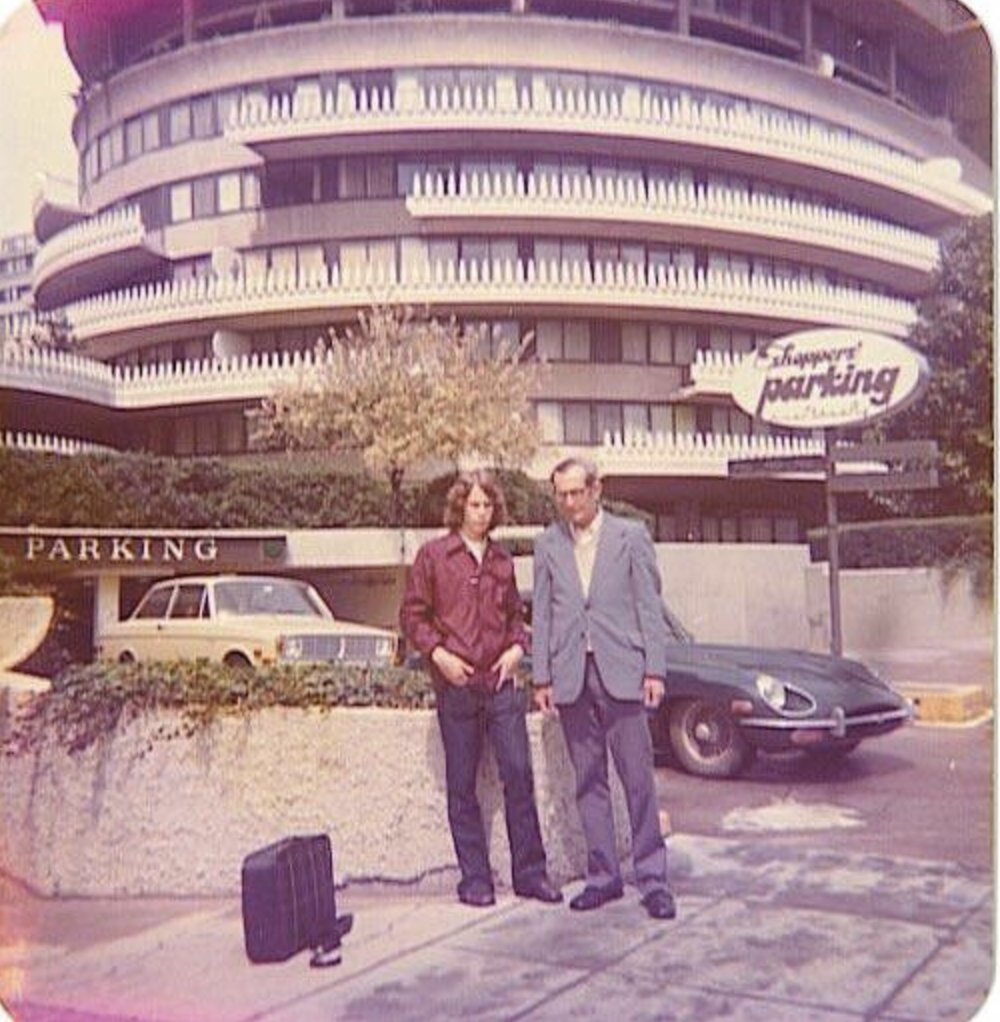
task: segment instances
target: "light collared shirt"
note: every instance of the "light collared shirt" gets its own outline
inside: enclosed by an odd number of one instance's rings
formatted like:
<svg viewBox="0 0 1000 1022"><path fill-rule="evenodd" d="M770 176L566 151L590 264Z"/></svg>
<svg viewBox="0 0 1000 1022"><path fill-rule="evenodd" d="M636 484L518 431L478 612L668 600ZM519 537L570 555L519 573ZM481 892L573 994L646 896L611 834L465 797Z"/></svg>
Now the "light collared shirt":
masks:
<svg viewBox="0 0 1000 1022"><path fill-rule="evenodd" d="M473 540L460 531L459 534L466 547L473 556L479 565L482 565L484 558L488 542L488 538L478 541Z"/></svg>
<svg viewBox="0 0 1000 1022"><path fill-rule="evenodd" d="M603 521L603 511L599 507L597 513L588 526L584 528L572 527L572 532L575 558L584 595L589 596L600 532Z"/></svg>

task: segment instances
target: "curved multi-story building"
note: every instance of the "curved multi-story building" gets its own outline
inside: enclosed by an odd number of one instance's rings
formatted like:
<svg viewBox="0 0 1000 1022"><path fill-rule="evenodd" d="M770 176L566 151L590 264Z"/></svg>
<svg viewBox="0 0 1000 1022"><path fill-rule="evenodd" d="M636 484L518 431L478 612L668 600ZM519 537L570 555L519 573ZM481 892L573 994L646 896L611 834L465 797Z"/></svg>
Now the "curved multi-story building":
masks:
<svg viewBox="0 0 1000 1022"><path fill-rule="evenodd" d="M981 26L959 4L936 0L428 0L112 0L35 0L45 16L63 23L67 49L82 82L73 132L80 159L79 210L73 217L40 203L33 285L36 310L66 323L81 348L74 356L9 351L0 370L6 442L130 446L174 454L242 452L247 446L244 411L309 360L317 336L374 301L392 300L488 324L495 339L535 334L531 356L548 361L535 402L545 446L533 469L542 475L568 449L597 454L615 491L657 513L659 539L794 541L821 512L819 487L794 480L728 479L731 458L820 450L819 440L770 429L738 410L728 388L736 358L773 337L810 326L846 326L906 337L948 231L991 208L989 46Z"/></svg>

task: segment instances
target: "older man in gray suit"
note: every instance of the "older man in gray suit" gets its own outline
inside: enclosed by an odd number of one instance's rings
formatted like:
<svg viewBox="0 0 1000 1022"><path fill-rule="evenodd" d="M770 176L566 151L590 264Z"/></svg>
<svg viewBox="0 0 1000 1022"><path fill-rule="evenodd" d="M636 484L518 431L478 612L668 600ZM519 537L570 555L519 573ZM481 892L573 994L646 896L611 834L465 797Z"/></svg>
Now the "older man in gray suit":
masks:
<svg viewBox="0 0 1000 1022"><path fill-rule="evenodd" d="M659 576L652 542L643 524L614 516L600 507L601 484L595 465L573 457L558 464L551 478L562 521L549 527L536 543L534 560L533 671L537 703L545 713L558 712L575 772L577 801L588 850L586 886L569 904L573 910L592 910L623 895L608 777L607 754L609 749L624 787L630 819L635 876L645 910L655 919L671 919L677 912L667 881L666 852L660 830L654 782L652 745L643 707L656 708L664 698L667 636L662 613Z"/></svg>

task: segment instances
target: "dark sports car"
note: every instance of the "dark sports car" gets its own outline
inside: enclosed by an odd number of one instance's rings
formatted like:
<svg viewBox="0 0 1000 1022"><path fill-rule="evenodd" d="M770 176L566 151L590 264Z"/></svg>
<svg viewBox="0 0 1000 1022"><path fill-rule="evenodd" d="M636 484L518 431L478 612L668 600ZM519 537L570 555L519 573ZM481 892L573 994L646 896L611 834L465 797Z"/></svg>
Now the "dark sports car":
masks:
<svg viewBox="0 0 1000 1022"><path fill-rule="evenodd" d="M669 752L687 772L708 777L732 777L744 770L758 751L781 752L796 750L837 759L851 752L862 740L890 732L913 718L912 705L861 663L849 659L791 650L697 643L665 607L665 617L674 641L668 657L667 699L650 721L656 752Z"/></svg>

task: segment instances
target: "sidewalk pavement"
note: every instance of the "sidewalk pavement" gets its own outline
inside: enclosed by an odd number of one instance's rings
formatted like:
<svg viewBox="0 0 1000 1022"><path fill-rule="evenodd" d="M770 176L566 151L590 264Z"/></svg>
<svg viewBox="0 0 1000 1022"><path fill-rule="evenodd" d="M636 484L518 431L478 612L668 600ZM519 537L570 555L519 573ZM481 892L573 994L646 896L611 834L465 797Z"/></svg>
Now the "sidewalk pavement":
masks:
<svg viewBox="0 0 1000 1022"><path fill-rule="evenodd" d="M239 900L36 900L7 883L0 888L0 997L18 1022L108 1022L125 1019L192 1022L479 1018L492 1019L715 1019L810 1022L856 1019L908 1022L970 1018L980 1009L993 979L991 876L948 863L812 850L766 842L677 835L668 841L680 916L669 923L648 920L632 887L622 900L585 915L501 894L495 908L469 909L441 890L350 887L338 893L338 909L355 913L354 929L344 940L342 965L310 970L307 952L279 965L250 965L243 953Z"/></svg>

